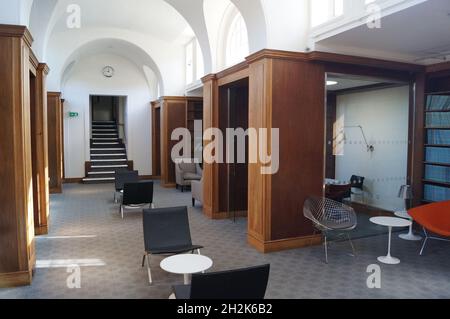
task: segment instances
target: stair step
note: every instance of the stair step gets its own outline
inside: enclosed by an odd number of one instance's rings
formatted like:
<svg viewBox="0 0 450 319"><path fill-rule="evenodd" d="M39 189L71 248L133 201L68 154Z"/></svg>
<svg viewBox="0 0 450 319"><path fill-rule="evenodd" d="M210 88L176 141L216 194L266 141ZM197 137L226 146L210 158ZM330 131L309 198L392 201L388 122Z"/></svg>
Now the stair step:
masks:
<svg viewBox="0 0 450 319"><path fill-rule="evenodd" d="M91 148L91 151L125 151L125 148Z"/></svg>
<svg viewBox="0 0 450 319"><path fill-rule="evenodd" d="M107 160L103 159L94 159L96 160L91 160L91 162L96 162L94 163L101 162L127 162L127 159L105 159Z"/></svg>
<svg viewBox="0 0 450 319"><path fill-rule="evenodd" d="M98 137L93 137L92 140L95 141L117 141L120 139L117 137L107 137L109 138L105 137L102 138Z"/></svg>
<svg viewBox="0 0 450 319"><path fill-rule="evenodd" d="M98 142L94 142L93 145L118 145L121 143L117 142L106 142L102 143Z"/></svg>
<svg viewBox="0 0 450 319"><path fill-rule="evenodd" d="M93 136L100 137L118 137L118 134L116 133L93 133L92 136L95 137Z"/></svg>
<svg viewBox="0 0 450 319"><path fill-rule="evenodd" d="M87 175L111 175L115 174L115 171L100 171L94 172L96 171L91 171L87 173L89 174Z"/></svg>
<svg viewBox="0 0 450 319"><path fill-rule="evenodd" d="M124 164L125 165L92 165L91 168L100 168L104 169L109 168L126 168L129 166Z"/></svg>
<svg viewBox="0 0 450 319"><path fill-rule="evenodd" d="M107 154L92 154L91 152L91 157L113 157L122 156L126 156L126 154L125 153L121 153Z"/></svg>

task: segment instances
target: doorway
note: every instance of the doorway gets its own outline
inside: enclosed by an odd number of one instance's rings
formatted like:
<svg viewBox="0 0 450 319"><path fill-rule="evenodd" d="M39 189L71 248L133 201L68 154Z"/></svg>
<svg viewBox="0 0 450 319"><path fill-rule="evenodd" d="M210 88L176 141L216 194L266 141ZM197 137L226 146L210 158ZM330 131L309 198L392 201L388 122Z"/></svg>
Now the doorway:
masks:
<svg viewBox="0 0 450 319"><path fill-rule="evenodd" d="M410 97L411 88L410 83L397 80L350 74L328 73L326 79L326 112L325 179L324 183L325 197L347 204L355 209L358 219L358 226L351 236L355 239L387 233L385 228L372 224L369 219L374 216L394 216L394 212L406 210L404 199L399 197L400 188L409 183L409 135L411 102Z"/></svg>
<svg viewBox="0 0 450 319"><path fill-rule="evenodd" d="M227 140L224 144L224 159L231 159L219 165L219 208L221 213L225 213L230 218L236 219L236 217L247 216L248 210L248 143L249 143L247 134L244 141L239 141L238 137L234 136L234 158L227 154L227 146L231 147L231 141ZM227 129L243 129L243 131L247 131L249 127L249 79L247 78L219 87L219 127L222 132L226 136ZM239 156L238 146L243 142L245 146L245 155Z"/></svg>
<svg viewBox="0 0 450 319"><path fill-rule="evenodd" d="M93 123L111 122L113 126L117 126L118 138L122 140L126 145L126 140L127 136L126 132L127 112L127 96L119 96L97 95L90 95L90 120L91 130Z"/></svg>

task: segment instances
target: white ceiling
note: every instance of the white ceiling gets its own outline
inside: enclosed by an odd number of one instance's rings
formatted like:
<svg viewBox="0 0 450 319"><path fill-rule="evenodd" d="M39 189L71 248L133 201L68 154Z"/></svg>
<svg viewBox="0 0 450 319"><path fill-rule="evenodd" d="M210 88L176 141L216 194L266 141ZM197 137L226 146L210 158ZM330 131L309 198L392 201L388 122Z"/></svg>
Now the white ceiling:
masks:
<svg viewBox="0 0 450 319"><path fill-rule="evenodd" d="M176 41L186 41L187 38L195 36L185 20L176 10L163 0L78 0L75 2L72 0L62 0L64 5L75 3L81 6L81 27L92 28L112 28L127 29L151 35L165 41L171 42ZM67 29L66 21L68 13L60 17L55 27L54 31L62 31Z"/></svg>
<svg viewBox="0 0 450 319"><path fill-rule="evenodd" d="M322 46L330 48L335 47L361 48L365 51L390 52L394 55L399 55L410 56L411 60L424 63L437 61L426 61L426 59L433 58L437 58L442 59L443 56L450 55L450 0L429 0L426 2L412 7L385 17L381 19L382 27L379 29L370 29L365 25L350 30L318 42Z"/></svg>

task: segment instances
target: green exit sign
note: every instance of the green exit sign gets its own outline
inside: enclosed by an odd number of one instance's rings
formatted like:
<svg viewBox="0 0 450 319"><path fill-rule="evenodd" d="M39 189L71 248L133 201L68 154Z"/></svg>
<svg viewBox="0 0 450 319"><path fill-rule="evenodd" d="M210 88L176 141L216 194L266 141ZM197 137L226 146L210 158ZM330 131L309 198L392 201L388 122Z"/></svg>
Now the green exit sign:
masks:
<svg viewBox="0 0 450 319"><path fill-rule="evenodd" d="M79 116L79 113L75 112L70 112L69 115L69 117L74 118Z"/></svg>

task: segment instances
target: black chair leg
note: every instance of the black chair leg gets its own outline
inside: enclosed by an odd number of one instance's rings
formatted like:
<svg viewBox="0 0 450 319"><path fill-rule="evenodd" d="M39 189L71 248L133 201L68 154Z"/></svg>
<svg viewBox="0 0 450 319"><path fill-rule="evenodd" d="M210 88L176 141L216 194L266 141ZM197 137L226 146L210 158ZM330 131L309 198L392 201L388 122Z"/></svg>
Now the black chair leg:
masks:
<svg viewBox="0 0 450 319"><path fill-rule="evenodd" d="M181 186L181 192L184 193L184 186Z"/></svg>
<svg viewBox="0 0 450 319"><path fill-rule="evenodd" d="M192 206L195 207L196 200L193 198L192 201Z"/></svg>
<svg viewBox="0 0 450 319"><path fill-rule="evenodd" d="M142 268L146 267L145 266L145 263L146 255L144 254L142 262Z"/></svg>

